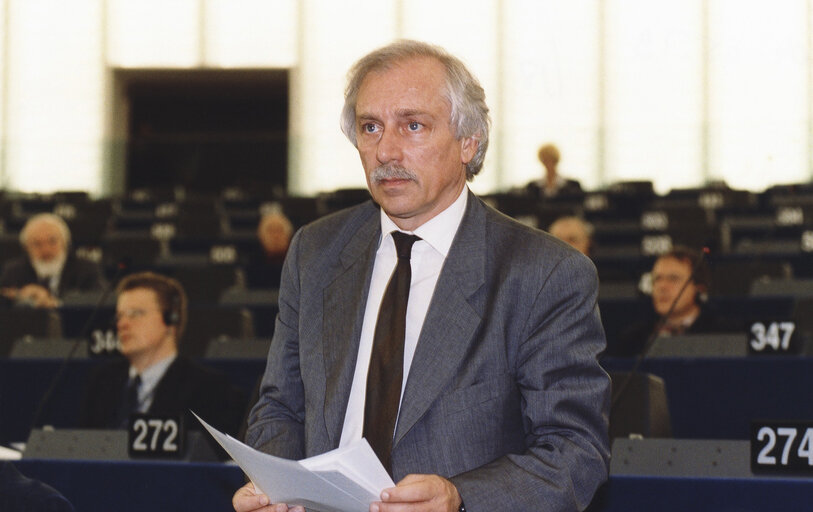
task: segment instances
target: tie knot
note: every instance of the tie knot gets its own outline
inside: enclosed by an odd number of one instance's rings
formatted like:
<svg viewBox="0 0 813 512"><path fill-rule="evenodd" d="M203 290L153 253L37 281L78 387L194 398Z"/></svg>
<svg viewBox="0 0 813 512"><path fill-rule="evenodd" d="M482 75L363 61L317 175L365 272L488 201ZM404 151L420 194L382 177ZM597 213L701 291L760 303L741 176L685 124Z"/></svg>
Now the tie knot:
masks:
<svg viewBox="0 0 813 512"><path fill-rule="evenodd" d="M399 259L405 258L406 259L410 259L411 255L411 250L414 243L421 239L419 237L398 231L393 231L392 236L395 244L397 255Z"/></svg>

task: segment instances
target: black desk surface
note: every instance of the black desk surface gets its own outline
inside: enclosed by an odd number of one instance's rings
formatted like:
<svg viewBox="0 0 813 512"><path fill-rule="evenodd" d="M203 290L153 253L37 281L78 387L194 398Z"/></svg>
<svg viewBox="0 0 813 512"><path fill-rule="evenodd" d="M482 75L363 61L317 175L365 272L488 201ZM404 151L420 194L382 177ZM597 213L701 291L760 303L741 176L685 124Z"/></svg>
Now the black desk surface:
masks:
<svg viewBox="0 0 813 512"><path fill-rule="evenodd" d="M674 437L692 439L747 439L750 420L769 419L813 419L813 357L793 356L714 358L667 358L647 361L641 370L661 376L665 381ZM60 360L26 360L0 359L0 444L26 440L33 412L59 365ZM56 392L46 408L44 418L50 424L64 428L74 427L88 372L97 361L85 359L70 362ZM206 363L227 373L235 384L248 392L252 391L265 366L264 360L211 360ZM603 363L608 371L624 371L632 365L632 359L608 358Z"/></svg>
<svg viewBox="0 0 813 512"><path fill-rule="evenodd" d="M27 440L34 413L38 404L62 363L61 359L0 359L0 445ZM101 364L102 360L92 359L78 359L68 363L52 397L44 408L40 423L52 425L58 428L75 428L89 373L94 365ZM250 360L207 360L202 363L226 373L234 384L250 394L254 388L265 367L265 361L260 359Z"/></svg>
<svg viewBox="0 0 813 512"><path fill-rule="evenodd" d="M698 439L748 439L750 421L774 419L780 420L813 419L813 358L797 356L764 356L732 358L667 358L646 360L640 370L651 373L664 379L672 423L672 433L675 438ZM630 369L633 360L622 358L606 358L602 364L609 371Z"/></svg>

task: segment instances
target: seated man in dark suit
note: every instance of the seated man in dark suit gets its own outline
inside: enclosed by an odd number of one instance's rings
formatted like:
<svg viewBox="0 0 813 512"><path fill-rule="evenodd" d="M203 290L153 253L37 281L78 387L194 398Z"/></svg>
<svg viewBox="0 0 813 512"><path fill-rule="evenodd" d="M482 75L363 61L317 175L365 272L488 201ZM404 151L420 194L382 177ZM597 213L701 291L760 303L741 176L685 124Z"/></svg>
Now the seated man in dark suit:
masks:
<svg viewBox="0 0 813 512"><path fill-rule="evenodd" d="M57 307L59 300L67 291L76 290L83 291L102 290L104 280L101 269L96 263L76 257L69 249L71 238L68 226L59 216L48 213L41 213L30 218L20 232L20 241L27 255L6 262L0 277L0 294L6 301L38 307Z"/></svg>
<svg viewBox="0 0 813 512"><path fill-rule="evenodd" d="M232 386L224 375L202 366L178 354L178 341L182 336L187 316L187 304L185 292L176 280L149 272L143 272L128 276L118 285L116 319L121 351L126 359L105 364L92 373L80 416L80 426L87 428L126 428L130 413L137 412L164 415L184 415L185 424L193 428L199 428L199 422L189 413L190 409L218 428L233 435L237 435L246 405L246 395Z"/></svg>
<svg viewBox="0 0 813 512"><path fill-rule="evenodd" d="M245 263L246 275L246 283L249 288L268 288L275 289L279 287L282 267L294 230L292 223L279 208L274 208L264 213L258 225L257 232L258 247L256 251L250 253Z"/></svg>
<svg viewBox="0 0 813 512"><path fill-rule="evenodd" d="M656 258L651 272L652 284L652 309L644 313L640 319L629 326L619 337L617 345L608 344L608 355L623 356L633 356L642 352L648 339L652 336L658 337L683 334L732 331L734 326L729 325L706 305L704 298L710 285L710 271L701 253L682 246L677 246Z"/></svg>
<svg viewBox="0 0 813 512"><path fill-rule="evenodd" d="M10 461L0 461L0 512L71 512L75 510L71 503L55 489L39 481L27 477L20 473Z"/></svg>

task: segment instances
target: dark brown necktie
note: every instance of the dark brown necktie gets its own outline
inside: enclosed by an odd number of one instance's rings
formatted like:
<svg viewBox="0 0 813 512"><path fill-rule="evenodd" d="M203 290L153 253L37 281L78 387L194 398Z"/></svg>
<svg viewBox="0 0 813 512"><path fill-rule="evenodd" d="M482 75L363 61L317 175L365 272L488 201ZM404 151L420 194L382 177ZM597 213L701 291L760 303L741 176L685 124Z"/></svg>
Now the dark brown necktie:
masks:
<svg viewBox="0 0 813 512"><path fill-rule="evenodd" d="M375 329L372 350L367 379L363 434L388 472L392 473L391 464L391 451L395 425L398 412L403 378L404 343L407 305L411 278L410 258L412 246L420 237L396 231L392 233L398 258L396 267L383 296Z"/></svg>
<svg viewBox="0 0 813 512"><path fill-rule="evenodd" d="M126 388L117 413L114 428L127 428L130 414L138 412L139 400L138 395L141 384L141 379L140 375L136 375L135 377L129 380Z"/></svg>

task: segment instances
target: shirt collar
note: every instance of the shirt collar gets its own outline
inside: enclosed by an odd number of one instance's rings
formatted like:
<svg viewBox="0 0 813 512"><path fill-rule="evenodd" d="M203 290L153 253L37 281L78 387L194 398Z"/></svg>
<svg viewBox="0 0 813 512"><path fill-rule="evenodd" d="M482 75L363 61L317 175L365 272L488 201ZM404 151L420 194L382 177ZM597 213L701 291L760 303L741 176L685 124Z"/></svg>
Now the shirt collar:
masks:
<svg viewBox="0 0 813 512"><path fill-rule="evenodd" d="M152 365L141 372L142 387L148 388L153 386L152 384L157 383L164 374L168 368L176 358L178 354L173 354ZM129 375L132 380L138 373L134 367L130 366Z"/></svg>
<svg viewBox="0 0 813 512"><path fill-rule="evenodd" d="M459 196L451 205L434 217L420 226L412 233L418 236L433 248L445 258L447 255L465 212L468 196L468 187L464 186ZM382 209L380 213L382 240L393 231L400 231L396 224L392 221Z"/></svg>

